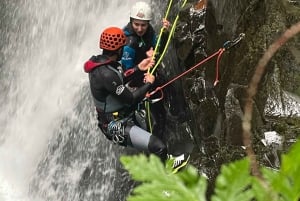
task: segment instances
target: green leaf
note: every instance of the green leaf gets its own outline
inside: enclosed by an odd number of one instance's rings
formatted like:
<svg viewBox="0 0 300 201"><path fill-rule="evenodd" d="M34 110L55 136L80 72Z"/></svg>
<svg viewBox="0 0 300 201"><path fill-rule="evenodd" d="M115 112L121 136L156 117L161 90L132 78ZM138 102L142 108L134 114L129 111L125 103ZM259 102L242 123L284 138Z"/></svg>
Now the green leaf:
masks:
<svg viewBox="0 0 300 201"><path fill-rule="evenodd" d="M228 200L233 201L247 201L251 200L254 196L251 186L252 179L249 173L249 159L242 159L244 160L237 161L221 167L221 172L216 181L215 195L212 196L212 201L224 201Z"/></svg>
<svg viewBox="0 0 300 201"><path fill-rule="evenodd" d="M165 169L162 164L159 158L153 155L150 155L150 159L146 156L142 154L138 155L130 156L122 156L120 159L121 162L127 170L131 170L129 172L131 173L134 180L141 181L150 181L157 177L161 177L161 175L166 175ZM166 179L166 177L164 177L160 179Z"/></svg>
<svg viewBox="0 0 300 201"><path fill-rule="evenodd" d="M261 170L264 181L250 175L250 166L248 158L225 165L221 166L221 171L216 180L215 190L211 200L214 201L248 201L252 200L261 201L269 200L276 201L298 201L300 197L300 142L296 142L293 146L289 153L282 156L282 162L280 170L274 170L263 166ZM171 174L172 169L170 164L163 165L158 157L152 155L148 158L143 154L138 156L122 156L121 161L125 168L127 169L134 179L142 183L134 189L132 193L128 198L128 201L162 201L166 200L179 201L206 201L207 179L199 175L197 170L193 166L189 166L182 171L176 174Z"/></svg>
<svg viewBox="0 0 300 201"><path fill-rule="evenodd" d="M286 154L282 155L282 163L279 172L271 177L269 176L272 174L265 174L269 177L265 177L269 180L270 184L274 190L278 193L282 199L282 200L291 201L298 201L300 198L300 162L299 164L300 158L300 143L298 140L292 147L290 151Z"/></svg>
<svg viewBox="0 0 300 201"><path fill-rule="evenodd" d="M180 201L186 200L191 201L206 201L205 194L206 194L207 182L205 178L200 176L197 171L194 167L190 166L176 174L171 174L169 169L163 166L159 158L151 154L149 158L144 155L138 155L136 156L123 156L120 158L121 162L124 166L129 172L135 180L143 182L134 189L132 195L129 196L127 200L130 201L161 201L165 200Z"/></svg>
<svg viewBox="0 0 300 201"><path fill-rule="evenodd" d="M278 193L276 193L270 184L272 180L273 182L278 176L278 172L275 171L271 169L262 167L261 170L263 176L265 180L263 181L255 177L253 177L252 187L255 197L257 201L263 201L270 200L275 201L279 199L279 197Z"/></svg>
<svg viewBox="0 0 300 201"><path fill-rule="evenodd" d="M282 175L285 179L285 182L288 188L286 192L287 194L285 195L287 196L289 200L299 200L300 198L300 147L300 143L298 140L292 147L288 154L284 154L282 157L282 163L280 171ZM283 192L281 193L285 193L285 192Z"/></svg>

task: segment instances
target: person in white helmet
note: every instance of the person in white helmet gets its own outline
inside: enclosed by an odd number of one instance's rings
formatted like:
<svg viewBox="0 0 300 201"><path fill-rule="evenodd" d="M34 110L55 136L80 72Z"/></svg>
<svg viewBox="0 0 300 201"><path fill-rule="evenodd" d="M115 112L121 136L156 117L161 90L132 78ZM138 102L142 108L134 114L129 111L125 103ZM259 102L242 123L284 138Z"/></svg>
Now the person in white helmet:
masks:
<svg viewBox="0 0 300 201"><path fill-rule="evenodd" d="M157 35L154 29L150 23L152 19L152 12L151 8L149 4L145 2L140 1L135 3L132 7L130 11L130 20L128 24L123 28L125 34L127 38L127 42L124 47L121 62L126 71L132 73L138 70L134 67L144 59L148 57L152 57L157 41ZM151 114L152 116L151 121L152 119L153 134L163 140L163 135L165 130L166 118L166 112L163 104L163 100L158 102L150 105ZM169 33L168 31L170 24L166 19L162 19L162 24L165 30L160 41L159 49L164 47ZM143 72L138 73L140 74L135 73L136 76L133 78L130 84L130 87L139 87L143 82ZM153 86L155 88L161 85L165 80L163 73L155 72L157 78ZM159 71L159 68L156 69ZM148 127L149 130L149 124Z"/></svg>
<svg viewBox="0 0 300 201"><path fill-rule="evenodd" d="M122 59L122 64L126 69L130 69L142 60L153 53L153 48L154 50L157 40L157 36L150 22L152 19L152 12L151 8L149 4L145 2L136 2L132 7L130 13L130 21L123 29L125 34L127 38L127 44L124 48ZM169 29L170 24L165 18L162 21L165 31ZM167 36L168 32L164 32L163 37Z"/></svg>

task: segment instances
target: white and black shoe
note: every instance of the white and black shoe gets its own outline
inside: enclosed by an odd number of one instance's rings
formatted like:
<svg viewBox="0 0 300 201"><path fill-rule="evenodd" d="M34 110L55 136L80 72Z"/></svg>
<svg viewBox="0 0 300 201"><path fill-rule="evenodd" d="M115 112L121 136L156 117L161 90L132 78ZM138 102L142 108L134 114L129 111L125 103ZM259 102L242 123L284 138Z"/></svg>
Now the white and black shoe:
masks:
<svg viewBox="0 0 300 201"><path fill-rule="evenodd" d="M172 172L173 174L176 173L185 166L186 166L190 158L190 154L185 153L183 154L182 154L178 156L169 155L169 160L172 160L173 164L172 166L173 170Z"/></svg>

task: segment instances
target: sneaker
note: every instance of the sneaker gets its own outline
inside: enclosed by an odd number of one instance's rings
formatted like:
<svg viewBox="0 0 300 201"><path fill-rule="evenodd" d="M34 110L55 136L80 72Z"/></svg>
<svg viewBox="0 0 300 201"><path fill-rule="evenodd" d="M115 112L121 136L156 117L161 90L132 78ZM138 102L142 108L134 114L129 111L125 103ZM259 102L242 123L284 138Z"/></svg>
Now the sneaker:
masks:
<svg viewBox="0 0 300 201"><path fill-rule="evenodd" d="M185 154L187 153L183 154L182 154L178 156L175 156L169 155L169 159L174 161L172 166L173 170L172 173L174 174L178 172L180 170L185 166L186 166L189 160L190 156L190 154Z"/></svg>

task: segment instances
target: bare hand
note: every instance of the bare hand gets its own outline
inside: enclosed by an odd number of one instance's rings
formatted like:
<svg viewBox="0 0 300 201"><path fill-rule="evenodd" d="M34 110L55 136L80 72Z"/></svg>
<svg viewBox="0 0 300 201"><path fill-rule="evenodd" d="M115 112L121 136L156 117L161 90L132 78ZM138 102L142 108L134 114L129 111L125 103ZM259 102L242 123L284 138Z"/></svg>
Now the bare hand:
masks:
<svg viewBox="0 0 300 201"><path fill-rule="evenodd" d="M162 25L164 29L169 30L169 29L171 25L169 21L167 19L163 18L162 21Z"/></svg>
<svg viewBox="0 0 300 201"><path fill-rule="evenodd" d="M153 84L153 83L155 80L155 76L149 73L145 73L144 76L145 76L144 79L144 83L149 83Z"/></svg>
<svg viewBox="0 0 300 201"><path fill-rule="evenodd" d="M152 58L154 51L152 47L146 52L146 54L148 58Z"/></svg>
<svg viewBox="0 0 300 201"><path fill-rule="evenodd" d="M138 66L139 70L144 71L145 71L154 66L155 62L152 58L147 58L143 60L138 64Z"/></svg>

